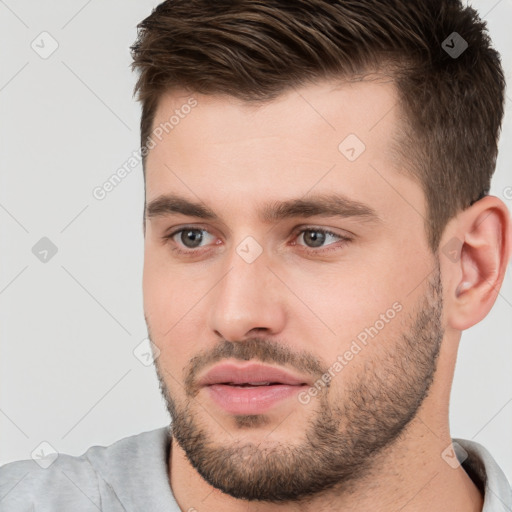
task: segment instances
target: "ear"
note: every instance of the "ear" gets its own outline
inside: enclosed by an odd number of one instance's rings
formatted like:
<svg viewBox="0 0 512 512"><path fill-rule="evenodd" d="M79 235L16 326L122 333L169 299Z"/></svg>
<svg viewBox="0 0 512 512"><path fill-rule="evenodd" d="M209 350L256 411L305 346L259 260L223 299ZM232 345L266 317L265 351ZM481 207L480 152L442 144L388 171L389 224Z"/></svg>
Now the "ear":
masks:
<svg viewBox="0 0 512 512"><path fill-rule="evenodd" d="M512 227L509 210L499 198L492 196L486 196L462 212L447 226L440 245L440 255L441 265L444 271L446 287L445 292L446 317L448 326L461 331L469 328L482 320L488 314L496 299L503 281L511 253Z"/></svg>

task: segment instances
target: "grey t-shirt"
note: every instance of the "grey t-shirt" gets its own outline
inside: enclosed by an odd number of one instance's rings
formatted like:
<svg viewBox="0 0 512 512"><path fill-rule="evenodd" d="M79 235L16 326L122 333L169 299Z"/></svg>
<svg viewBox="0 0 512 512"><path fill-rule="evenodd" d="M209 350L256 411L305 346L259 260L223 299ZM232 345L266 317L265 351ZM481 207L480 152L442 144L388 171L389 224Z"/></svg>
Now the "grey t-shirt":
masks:
<svg viewBox="0 0 512 512"><path fill-rule="evenodd" d="M78 457L60 454L46 469L44 461L24 460L6 464L0 468L0 512L48 512L52 511L95 512L181 512L173 496L169 482L167 463L170 445L169 427L165 427L124 438L106 447L94 446ZM453 439L469 454L461 465L485 494L483 512L510 512L512 508L512 490L506 477L488 451L476 442L458 439ZM459 451L456 458L461 459Z"/></svg>

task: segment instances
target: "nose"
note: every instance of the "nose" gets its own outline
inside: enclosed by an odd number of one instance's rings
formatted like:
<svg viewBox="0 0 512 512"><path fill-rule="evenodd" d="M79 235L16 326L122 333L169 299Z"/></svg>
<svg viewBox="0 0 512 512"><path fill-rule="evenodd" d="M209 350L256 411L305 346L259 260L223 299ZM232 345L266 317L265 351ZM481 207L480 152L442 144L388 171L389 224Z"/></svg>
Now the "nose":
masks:
<svg viewBox="0 0 512 512"><path fill-rule="evenodd" d="M266 335L278 334L283 330L286 320L285 289L269 266L270 261L264 250L253 262L242 252L244 247L232 248L225 268L225 274L209 295L211 302L209 323L210 328L219 336L228 341L239 341L251 335L260 334L263 330ZM249 246L250 251L255 249Z"/></svg>

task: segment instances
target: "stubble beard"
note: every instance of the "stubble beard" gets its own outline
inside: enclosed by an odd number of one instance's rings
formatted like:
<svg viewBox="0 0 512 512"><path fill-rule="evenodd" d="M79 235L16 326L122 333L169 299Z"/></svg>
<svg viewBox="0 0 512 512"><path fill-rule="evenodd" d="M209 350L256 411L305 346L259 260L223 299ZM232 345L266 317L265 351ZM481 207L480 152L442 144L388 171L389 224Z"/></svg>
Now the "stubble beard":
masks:
<svg viewBox="0 0 512 512"><path fill-rule="evenodd" d="M371 471L376 455L392 445L414 417L427 395L434 378L440 347L444 332L441 325L442 303L442 291L439 263L410 327L393 344L384 339L385 330L372 343L380 343L379 357L367 361L368 371L359 373L351 382L342 381L343 392L334 398L327 392L319 394L316 411L305 427L303 441L288 444L272 442L270 435L266 444L238 440L223 444L217 443L211 433L198 418L198 413L205 414L202 408L194 408L193 393L189 393L182 406L171 397L157 361L155 363L160 388L172 420L171 432L174 439L183 450L191 464L210 485L235 498L251 501L255 500L272 503L294 502L306 500L328 490L349 490L348 483L365 477ZM242 360L252 359L282 364L286 361L286 353L273 343L263 339L252 339L239 343L224 342L217 350L217 360L222 354ZM263 427L269 419L266 415L236 416L237 428ZM185 385L191 387L195 373L190 369ZM309 367L317 368L316 360L312 358ZM308 365L308 360L301 362L301 369Z"/></svg>

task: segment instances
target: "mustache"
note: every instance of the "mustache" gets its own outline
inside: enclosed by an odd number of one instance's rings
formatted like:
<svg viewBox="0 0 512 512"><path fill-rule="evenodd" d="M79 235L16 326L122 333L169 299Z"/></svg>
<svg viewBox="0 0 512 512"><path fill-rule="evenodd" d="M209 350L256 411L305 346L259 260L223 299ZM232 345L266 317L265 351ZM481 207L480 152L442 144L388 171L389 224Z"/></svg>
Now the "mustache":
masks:
<svg viewBox="0 0 512 512"><path fill-rule="evenodd" d="M255 361L293 368L304 374L310 374L316 379L321 377L327 371L328 367L312 354L304 351L299 352L293 351L284 344L279 342L257 337L253 337L246 340L233 342L224 340L211 349L203 351L192 358L184 369L186 377L184 381L185 391L189 397L195 397L199 390L197 383L197 376L203 369L225 359L233 359L243 361L255 360Z"/></svg>

